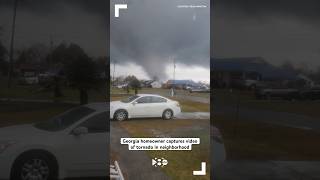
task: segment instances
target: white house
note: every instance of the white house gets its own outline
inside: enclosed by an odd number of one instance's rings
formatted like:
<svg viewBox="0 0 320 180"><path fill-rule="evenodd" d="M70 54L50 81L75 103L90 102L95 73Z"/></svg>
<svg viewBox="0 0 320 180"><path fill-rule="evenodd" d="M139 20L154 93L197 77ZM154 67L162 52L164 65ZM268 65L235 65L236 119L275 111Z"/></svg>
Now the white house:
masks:
<svg viewBox="0 0 320 180"><path fill-rule="evenodd" d="M162 85L159 81L155 81L151 83L151 87L154 88L161 88L162 86Z"/></svg>

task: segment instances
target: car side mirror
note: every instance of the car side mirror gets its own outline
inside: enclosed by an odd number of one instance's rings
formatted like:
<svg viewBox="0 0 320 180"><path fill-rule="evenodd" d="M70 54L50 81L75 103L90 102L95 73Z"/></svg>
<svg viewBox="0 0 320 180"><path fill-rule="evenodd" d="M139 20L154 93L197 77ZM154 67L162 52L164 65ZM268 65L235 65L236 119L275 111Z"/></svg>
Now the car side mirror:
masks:
<svg viewBox="0 0 320 180"><path fill-rule="evenodd" d="M78 127L74 129L73 128L72 134L76 136L83 135L83 134L87 134L88 132L88 128L86 127Z"/></svg>
<svg viewBox="0 0 320 180"><path fill-rule="evenodd" d="M137 103L135 100L132 104L132 105L136 105Z"/></svg>

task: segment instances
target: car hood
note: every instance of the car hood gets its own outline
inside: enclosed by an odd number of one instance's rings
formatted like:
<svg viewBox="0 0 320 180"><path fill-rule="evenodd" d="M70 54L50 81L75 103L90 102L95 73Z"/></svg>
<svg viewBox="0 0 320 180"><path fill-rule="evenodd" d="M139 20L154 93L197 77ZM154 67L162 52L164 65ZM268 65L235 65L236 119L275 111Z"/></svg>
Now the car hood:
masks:
<svg viewBox="0 0 320 180"><path fill-rule="evenodd" d="M111 100L110 105L111 110L112 108L121 106L125 104L127 104L120 101L112 101Z"/></svg>
<svg viewBox="0 0 320 180"><path fill-rule="evenodd" d="M20 140L33 138L38 137L42 137L48 134L50 134L50 132L38 129L33 126L33 124L26 124L24 125L19 125L0 128L0 141L3 140Z"/></svg>

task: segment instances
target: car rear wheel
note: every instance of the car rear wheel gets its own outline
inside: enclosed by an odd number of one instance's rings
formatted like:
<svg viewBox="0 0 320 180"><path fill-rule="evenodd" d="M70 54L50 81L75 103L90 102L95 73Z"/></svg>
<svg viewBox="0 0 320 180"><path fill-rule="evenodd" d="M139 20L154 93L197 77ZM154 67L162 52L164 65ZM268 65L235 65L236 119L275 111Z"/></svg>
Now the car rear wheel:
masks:
<svg viewBox="0 0 320 180"><path fill-rule="evenodd" d="M172 110L168 109L164 111L162 117L164 120L168 120L173 118L173 114Z"/></svg>
<svg viewBox="0 0 320 180"><path fill-rule="evenodd" d="M54 162L49 157L44 154L35 153L31 153L31 154L24 155L17 160L14 164L12 171L11 179L14 180L56 180L58 176L58 172L57 167Z"/></svg>
<svg viewBox="0 0 320 180"><path fill-rule="evenodd" d="M122 121L127 120L128 116L127 112L124 110L120 110L116 111L116 112L114 116L114 119L118 121Z"/></svg>

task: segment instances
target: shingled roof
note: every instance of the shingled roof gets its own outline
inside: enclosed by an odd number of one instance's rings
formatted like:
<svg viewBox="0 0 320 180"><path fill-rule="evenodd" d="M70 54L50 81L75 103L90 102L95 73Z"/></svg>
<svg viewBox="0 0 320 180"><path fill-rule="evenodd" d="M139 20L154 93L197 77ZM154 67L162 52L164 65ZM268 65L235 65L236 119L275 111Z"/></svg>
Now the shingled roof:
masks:
<svg viewBox="0 0 320 180"><path fill-rule="evenodd" d="M297 77L296 73L292 72L291 71L282 69L271 64L264 60L263 58L259 57L243 57L239 58L212 58L211 61L211 71L224 71L233 72L237 71L246 72L255 72L259 73L262 77L262 79L282 79L292 80L297 78Z"/></svg>

